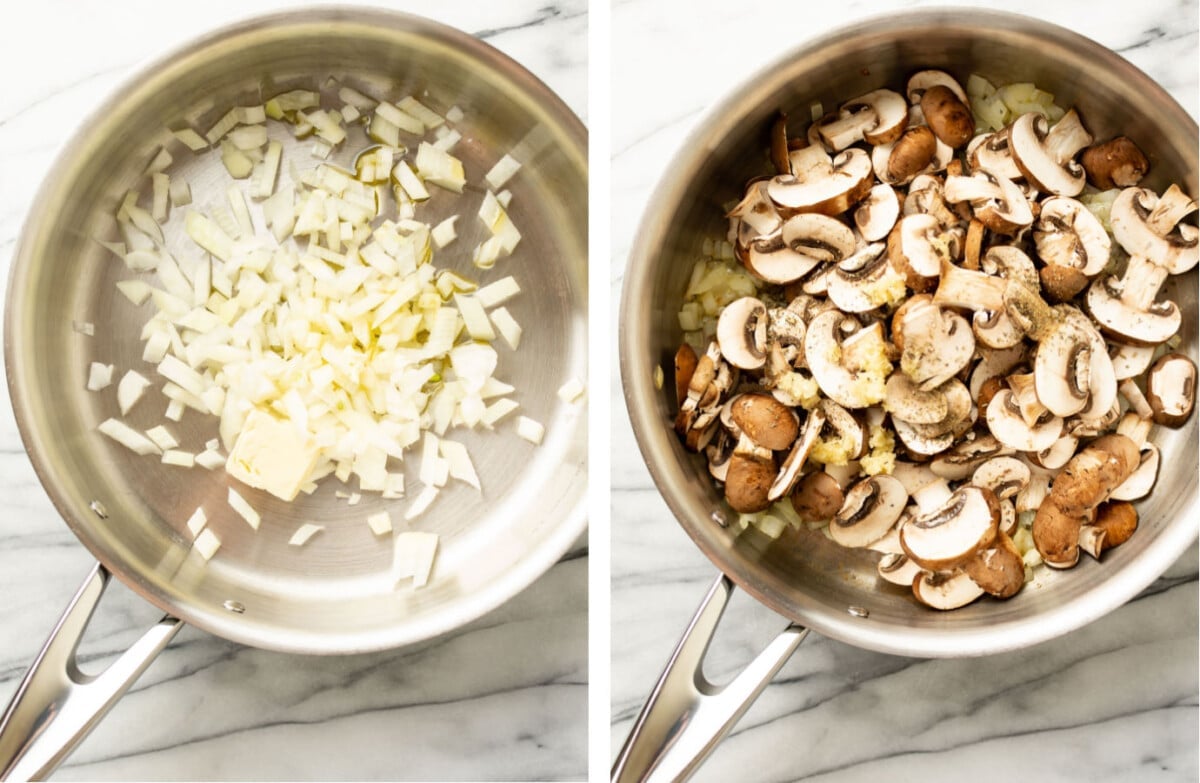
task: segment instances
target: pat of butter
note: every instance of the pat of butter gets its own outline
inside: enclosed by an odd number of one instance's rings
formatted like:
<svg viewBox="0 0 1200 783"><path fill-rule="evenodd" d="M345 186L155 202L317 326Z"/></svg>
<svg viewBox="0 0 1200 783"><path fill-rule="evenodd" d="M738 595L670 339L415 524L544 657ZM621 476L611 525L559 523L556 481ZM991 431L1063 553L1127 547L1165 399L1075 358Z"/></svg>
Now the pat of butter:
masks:
<svg viewBox="0 0 1200 783"><path fill-rule="evenodd" d="M235 478L252 487L262 489L284 500L294 499L314 469L319 456L319 450L311 433L301 432L289 422L279 420L267 413L255 409L248 417L237 439L226 463L226 471Z"/></svg>

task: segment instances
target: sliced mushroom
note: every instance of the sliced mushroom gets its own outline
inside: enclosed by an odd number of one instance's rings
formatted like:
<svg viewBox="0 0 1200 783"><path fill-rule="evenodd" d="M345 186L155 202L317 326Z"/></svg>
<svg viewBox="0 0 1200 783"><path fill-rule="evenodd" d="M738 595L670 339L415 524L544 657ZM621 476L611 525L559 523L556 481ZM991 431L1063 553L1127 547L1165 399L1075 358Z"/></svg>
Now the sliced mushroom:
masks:
<svg viewBox="0 0 1200 783"><path fill-rule="evenodd" d="M1001 500L1015 497L1029 482L1031 474L1028 466L1020 460L1008 456L992 458L980 465L972 475L970 484L990 490Z"/></svg>
<svg viewBox="0 0 1200 783"><path fill-rule="evenodd" d="M1179 427L1188 419L1195 404L1197 369L1189 358L1179 353L1171 353L1163 356L1152 366L1147 377L1147 386L1146 397L1153 412L1153 419L1156 423L1172 427Z"/></svg>
<svg viewBox="0 0 1200 783"><path fill-rule="evenodd" d="M1173 301L1156 301L1158 292L1167 275L1167 270L1144 256L1130 256L1126 269L1120 280L1114 276L1097 277L1088 288L1086 302L1089 313L1101 329L1118 340L1145 345L1151 345L1164 342L1177 332L1181 323L1181 313Z"/></svg>
<svg viewBox="0 0 1200 783"><path fill-rule="evenodd" d="M802 433L796 441L768 490L768 499L773 502L791 493L800 477L803 468L817 441L826 422L826 414L819 408L810 413L806 419Z"/></svg>
<svg viewBox="0 0 1200 783"><path fill-rule="evenodd" d="M966 144L974 134L975 127L972 113L966 102L958 97L955 91L943 84L935 84L926 89L921 96L920 107L927 123L937 138L951 148L957 148Z"/></svg>
<svg viewBox="0 0 1200 783"><path fill-rule="evenodd" d="M1086 316L1072 308L1064 310L1061 324L1039 343L1035 357L1035 376L1038 399L1055 415L1063 417L1079 414L1085 418L1092 418L1109 409L1116 398L1117 386L1115 374L1105 341Z"/></svg>
<svg viewBox="0 0 1200 783"><path fill-rule="evenodd" d="M1091 511L1066 511L1055 502L1053 495L1038 508L1031 529L1034 542L1038 552L1047 564L1055 568L1071 568L1077 563L1079 555L1078 543L1080 530L1090 519Z"/></svg>
<svg viewBox="0 0 1200 783"><path fill-rule="evenodd" d="M676 353L674 360L674 377L677 405L682 405L686 398L688 389L692 376L696 369L698 360L695 350L688 343L682 343Z"/></svg>
<svg viewBox="0 0 1200 783"><path fill-rule="evenodd" d="M981 549L990 545L996 536L1000 514L998 502L989 490L965 485L954 491L944 504L928 513L922 513L906 523L901 531L901 542L906 554L923 567L932 570L946 570L962 565Z"/></svg>
<svg viewBox="0 0 1200 783"><path fill-rule="evenodd" d="M822 262L836 263L853 253L856 245L852 230L836 219L820 214L796 214L787 219L776 233L751 241L739 256L744 266L757 277L769 283L786 284L801 278Z"/></svg>
<svg viewBox="0 0 1200 783"><path fill-rule="evenodd" d="M882 579L892 584L910 588L913 584L915 578L924 570L904 554L900 553L884 554L877 566L877 572Z"/></svg>
<svg viewBox="0 0 1200 783"><path fill-rule="evenodd" d="M920 174L914 178L909 186L907 195L903 202L901 212L903 216L914 214L932 214L944 227L954 227L959 221L959 217L946 204L942 179L926 174Z"/></svg>
<svg viewBox="0 0 1200 783"><path fill-rule="evenodd" d="M1133 141L1124 136L1119 136L1101 144L1094 145L1084 150L1080 159L1089 182L1101 190L1108 190L1117 187L1129 187L1137 185L1149 169L1149 164L1145 156Z"/></svg>
<svg viewBox="0 0 1200 783"><path fill-rule="evenodd" d="M998 441L1008 447L1018 451L1031 452L1038 452L1050 447L1059 437L1062 432L1063 421L1060 417L1052 416L1032 426L1025 421L1011 389L1005 389L998 392L987 405L986 418L989 430Z"/></svg>
<svg viewBox="0 0 1200 783"><path fill-rule="evenodd" d="M962 103L968 103L968 96L954 77L945 71L934 69L926 69L914 73L909 79L906 86L906 95L911 104L920 104L926 91L934 86L940 85L948 88Z"/></svg>
<svg viewBox="0 0 1200 783"><path fill-rule="evenodd" d="M794 411L781 403L768 394L757 392L752 392L739 395L730 402L730 417L744 435L756 444L772 451L788 450L796 440L799 430L798 419Z"/></svg>
<svg viewBox="0 0 1200 783"><path fill-rule="evenodd" d="M1006 375L1015 367L1025 360L1026 348L1022 343L1003 349L996 349L978 348L980 358L973 369L969 381L968 387L972 398L978 401L981 397L983 384L988 380ZM987 408L984 403L980 408Z"/></svg>
<svg viewBox="0 0 1200 783"><path fill-rule="evenodd" d="M1019 592L1024 583L1024 562L1018 549L1007 534L1000 531L992 545L980 551L963 565L963 570L967 576L986 592L994 597L1004 599L1009 598Z"/></svg>
<svg viewBox="0 0 1200 783"><path fill-rule="evenodd" d="M840 215L867 195L872 186L871 161L866 152L855 148L847 149L831 159L823 149L810 146L791 154L793 174L774 176L767 185L767 193L777 207L787 212L814 212L827 215Z"/></svg>
<svg viewBox="0 0 1200 783"><path fill-rule="evenodd" d="M896 417L912 424L935 424L944 420L948 413L948 403L945 392L940 387L927 391L922 390L903 372L890 375L886 385L885 409Z"/></svg>
<svg viewBox="0 0 1200 783"><path fill-rule="evenodd" d="M1078 453L1064 468L1054 480L1050 500L1068 514L1080 514L1088 512L1108 497L1109 493L1126 481L1140 465L1139 447L1128 437L1115 433L1100 437Z"/></svg>
<svg viewBox="0 0 1200 783"><path fill-rule="evenodd" d="M1155 483L1159 467L1160 455L1158 448L1154 444L1148 443L1142 447L1139 467L1123 482L1116 487L1109 495L1110 500L1132 501L1141 499L1148 495Z"/></svg>
<svg viewBox="0 0 1200 783"><path fill-rule="evenodd" d="M912 214L904 217L896 224L888 238L888 254L894 268L904 274L907 285L918 293L931 290L936 286L943 263L955 260L962 252L962 234L960 229L947 229L931 214Z"/></svg>
<svg viewBox="0 0 1200 783"><path fill-rule="evenodd" d="M1032 224L1034 217L1029 200L1013 182L985 169L980 169L967 176L947 176L943 192L948 203L969 203L975 218L997 234L1013 235Z"/></svg>
<svg viewBox="0 0 1200 783"><path fill-rule="evenodd" d="M1056 470L1063 467L1075 454L1078 444L1078 438L1068 433L1060 437L1048 448L1038 452L1028 454L1029 459L1037 465L1048 470Z"/></svg>
<svg viewBox="0 0 1200 783"><path fill-rule="evenodd" d="M1164 268L1171 274L1180 274L1195 266L1198 258L1197 231L1195 227L1178 222L1184 217L1197 209L1197 204L1176 185L1172 185L1159 197L1145 188L1127 188L1118 195L1110 209L1110 222L1115 240L1132 256L1144 256L1155 264Z"/></svg>
<svg viewBox="0 0 1200 783"><path fill-rule="evenodd" d="M863 95L851 102L871 106L877 118L876 125L863 131L863 139L868 143L874 145L889 143L898 139L905 128L908 120L908 106L903 96L891 90L885 89L878 89Z"/></svg>
<svg viewBox="0 0 1200 783"><path fill-rule="evenodd" d="M1051 476L1047 473L1035 472L1031 471L1031 476L1029 484L1017 494L1015 505L1016 514L1021 514L1031 511L1036 511L1045 501L1049 492Z"/></svg>
<svg viewBox="0 0 1200 783"><path fill-rule="evenodd" d="M1095 519L1088 525L1082 526L1080 532L1080 546L1086 541L1091 545L1086 550L1094 557L1099 558L1100 554L1127 541L1138 528L1138 515L1136 509L1127 501L1111 501L1100 505L1097 509Z"/></svg>
<svg viewBox="0 0 1200 783"><path fill-rule="evenodd" d="M865 199L861 202L854 213L855 224L862 237L869 242L876 242L886 238L898 219L900 211L900 202L894 189L890 184L882 183L872 187Z"/></svg>
<svg viewBox="0 0 1200 783"><path fill-rule="evenodd" d="M884 243L872 243L865 246L839 264L829 277L827 295L842 312L857 313L867 312L902 298L905 293L901 276L891 267Z"/></svg>
<svg viewBox="0 0 1200 783"><path fill-rule="evenodd" d="M768 179L757 179L749 184L742 200L729 213L729 217L736 219L738 223L735 245L743 247L755 239L772 234L778 231L783 221L767 194Z"/></svg>
<svg viewBox="0 0 1200 783"><path fill-rule="evenodd" d="M980 434L971 439L958 444L950 450L931 461L930 468L933 473L948 480L955 481L965 479L969 476L984 462L999 456L1008 456L1014 453L1013 449L1004 445L992 435Z"/></svg>
<svg viewBox="0 0 1200 783"><path fill-rule="evenodd" d="M945 573L939 572L923 572L915 576L912 587L914 596L923 604L931 608L942 610L950 610L960 608L974 601L984 594L984 590L964 572Z"/></svg>
<svg viewBox="0 0 1200 783"><path fill-rule="evenodd" d="M973 169L985 169L1012 181L1023 176L1013 160L1009 146L1009 132L1007 127L993 133L977 136L968 147L968 159Z"/></svg>
<svg viewBox="0 0 1200 783"><path fill-rule="evenodd" d="M842 507L830 522L829 531L834 541L843 546L855 548L864 547L883 537L897 521L907 501L907 495L899 481L885 474L867 477L856 484L847 492Z"/></svg>
<svg viewBox="0 0 1200 783"><path fill-rule="evenodd" d="M805 355L814 378L826 396L846 408L863 408L880 402L885 394L884 382L891 366L886 357L886 348L878 324L863 330L855 318L835 310L830 310L817 315L809 325L805 338ZM844 342L851 345L843 344L844 329L862 331L862 336L855 335ZM854 344L858 344L858 350L852 350Z"/></svg>
<svg viewBox="0 0 1200 783"><path fill-rule="evenodd" d="M902 443L913 454L927 457L936 455L945 451L953 445L956 436L953 430L937 433L924 432L919 429L920 425L916 425L893 417L893 426Z"/></svg>
<svg viewBox="0 0 1200 783"><path fill-rule="evenodd" d="M1009 143L1013 159L1027 180L1036 186L1040 191L1062 196L1075 196L1082 192L1085 182L1085 170L1073 159L1078 152L1092 143L1093 138L1082 125L1075 110L1071 109L1051 128L1043 115L1033 112L1018 117L1011 125Z"/></svg>
<svg viewBox="0 0 1200 783"><path fill-rule="evenodd" d="M730 459L733 455L735 439L725 432L721 432L716 438L715 442L709 444L705 450L708 461L710 475L719 482L726 482Z"/></svg>
<svg viewBox="0 0 1200 783"><path fill-rule="evenodd" d="M1041 279L1048 293L1060 301L1068 301L1081 291L1089 279L1100 273L1108 264L1111 251L1111 240L1098 218L1078 201L1072 198L1052 197L1042 202L1040 215L1032 231L1038 255L1048 265L1041 271Z"/></svg>
<svg viewBox="0 0 1200 783"><path fill-rule="evenodd" d="M768 497L768 490L776 476L776 466L772 460L735 452L730 458L726 472L725 491L725 498L732 509L740 513L754 513L765 510L771 503Z"/></svg>
<svg viewBox="0 0 1200 783"><path fill-rule="evenodd" d="M806 327L803 315L789 308L781 308L775 307L768 310L767 339L768 345L777 346L788 363L793 364L802 361L803 353L803 343Z"/></svg>
<svg viewBox="0 0 1200 783"><path fill-rule="evenodd" d="M765 350L767 339L768 315L766 305L755 297L744 297L727 304L719 316L717 328L717 340L724 358L733 365L742 369L753 370L762 367L766 358Z"/></svg>
<svg viewBox="0 0 1200 783"><path fill-rule="evenodd" d="M922 307L914 307L907 312L900 325L903 336L903 349L900 364L901 370L922 389L936 388L968 365L973 355L975 346L974 336L968 322L958 314L930 303Z"/></svg>
<svg viewBox="0 0 1200 783"><path fill-rule="evenodd" d="M1114 367L1115 376L1119 381L1140 376L1148 369L1154 358L1155 350L1155 345L1134 345L1118 343L1112 343L1109 347L1109 351Z"/></svg>
<svg viewBox="0 0 1200 783"><path fill-rule="evenodd" d="M790 496L790 501L795 511L803 520L812 522L830 519L841 509L846 497L837 480L821 469L810 473L802 477Z"/></svg>

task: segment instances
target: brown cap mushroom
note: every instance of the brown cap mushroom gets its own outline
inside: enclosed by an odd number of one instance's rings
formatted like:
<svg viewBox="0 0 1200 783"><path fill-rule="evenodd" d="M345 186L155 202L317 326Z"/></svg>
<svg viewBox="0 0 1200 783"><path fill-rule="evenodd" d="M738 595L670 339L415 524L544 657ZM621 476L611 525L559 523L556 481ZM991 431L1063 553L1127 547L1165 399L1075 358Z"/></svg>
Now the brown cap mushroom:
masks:
<svg viewBox="0 0 1200 783"><path fill-rule="evenodd" d="M829 310L817 315L809 325L805 337L805 357L814 378L826 396L844 407L852 409L868 407L881 401L885 394L885 380L892 366L887 357L887 348L878 323L864 329L854 317L835 310Z"/></svg>
<svg viewBox="0 0 1200 783"><path fill-rule="evenodd" d="M802 477L790 496L790 501L795 511L803 520L812 522L830 519L841 509L845 499L841 486L831 475L821 469L810 473Z"/></svg>
<svg viewBox="0 0 1200 783"><path fill-rule="evenodd" d="M925 90L920 101L921 110L930 128L938 139L952 148L957 148L966 144L974 134L975 127L970 108L958 96L954 91L942 84L936 84Z"/></svg>
<svg viewBox="0 0 1200 783"><path fill-rule="evenodd" d="M725 498L732 509L740 513L754 513L765 510L772 503L768 498L768 491L776 475L775 463L771 460L735 452L729 459L725 484Z"/></svg>
<svg viewBox="0 0 1200 783"><path fill-rule="evenodd" d="M1127 541L1138 528L1138 513L1131 503L1124 501L1110 501L1100 505L1097 509L1094 521L1081 527L1079 543L1093 557L1099 558L1102 553Z"/></svg>
<svg viewBox="0 0 1200 783"><path fill-rule="evenodd" d="M935 166L938 149L938 140L930 129L922 124L907 128L894 143L875 146L871 154L872 166L875 174L882 183L893 185L906 185L913 181L915 177Z"/></svg>
<svg viewBox="0 0 1200 783"><path fill-rule="evenodd" d="M1150 190L1142 188L1127 188L1118 195L1110 209L1110 222L1115 240L1132 256L1143 256L1172 274L1181 274L1195 266L1198 258L1197 227L1180 222L1183 217L1197 210L1197 203L1173 183L1159 198Z"/></svg>
<svg viewBox="0 0 1200 783"><path fill-rule="evenodd" d="M690 344L682 343L676 353L674 360L674 378L677 404L681 406L687 396L688 387L698 362L697 354Z"/></svg>
<svg viewBox="0 0 1200 783"><path fill-rule="evenodd" d="M1131 501L1138 500L1148 495L1156 481L1160 459L1159 449L1153 444L1147 443L1142 446L1140 463L1137 469L1109 495L1110 500L1118 500Z"/></svg>
<svg viewBox="0 0 1200 783"><path fill-rule="evenodd" d="M985 169L1012 181L1023 176L1013 160L1009 146L1009 129L1005 128L995 132L974 137L968 146L967 153L972 169Z"/></svg>
<svg viewBox="0 0 1200 783"><path fill-rule="evenodd" d="M1069 511L1062 509L1056 501L1053 491L1045 502L1038 507L1031 530L1036 549L1047 564L1056 568L1071 568L1077 563L1079 554L1078 544L1080 528L1090 520L1091 510Z"/></svg>
<svg viewBox="0 0 1200 783"><path fill-rule="evenodd" d="M1000 531L992 545L980 551L963 565L963 571L988 594L1001 599L1007 599L1019 592L1024 583L1024 562L1018 549L1007 534Z"/></svg>
<svg viewBox="0 0 1200 783"><path fill-rule="evenodd" d="M1082 192L1085 182L1085 174L1082 167L1074 161L1075 155L1094 140L1083 126L1075 110L1071 108L1051 129L1044 115L1033 112L1024 114L1011 124L1009 145L1014 161L1027 180L1043 192L1066 196L1074 196Z"/></svg>
<svg viewBox="0 0 1200 783"><path fill-rule="evenodd" d="M759 392L751 392L739 395L731 401L731 419L744 434L756 444L772 451L778 451L790 448L797 438L799 427L797 416L791 409L774 399L771 395Z"/></svg>
<svg viewBox="0 0 1200 783"><path fill-rule="evenodd" d="M1101 144L1094 145L1084 150L1080 160L1090 182L1101 190L1107 190L1117 187L1129 187L1137 185L1149 169L1149 164L1145 156L1135 143L1125 136L1119 136Z"/></svg>
<svg viewBox="0 0 1200 783"><path fill-rule="evenodd" d="M829 531L834 541L840 545L853 548L864 547L883 537L894 525L904 508L908 498L907 494L899 481L885 474L865 478L850 488L840 509L830 522Z"/></svg>
<svg viewBox="0 0 1200 783"><path fill-rule="evenodd" d="M1047 448L1057 440L1062 432L1063 420L1056 416L1048 416L1031 425L1024 418L1012 390L1004 388L994 396L987 406L986 419L989 430L998 441L1008 447L1018 451L1031 452L1041 451Z"/></svg>
<svg viewBox="0 0 1200 783"><path fill-rule="evenodd" d="M1146 397L1153 412L1152 418L1156 423L1172 427L1179 427L1189 418L1195 403L1197 372L1196 365L1187 357L1179 353L1171 353L1163 356L1152 366L1147 377Z"/></svg>
<svg viewBox="0 0 1200 783"><path fill-rule="evenodd" d="M966 562L981 549L990 545L996 536L1000 515L998 500L989 490L965 485L954 491L944 504L930 512L920 514L905 524L901 531L901 543L906 554L923 567L932 570L944 570L954 568Z"/></svg>
<svg viewBox="0 0 1200 783"><path fill-rule="evenodd" d="M958 100L964 103L968 103L968 96L956 79L950 74L944 71L935 69L926 69L914 73L909 79L906 85L906 95L911 104L920 104L926 91L935 86L940 85L950 90Z"/></svg>

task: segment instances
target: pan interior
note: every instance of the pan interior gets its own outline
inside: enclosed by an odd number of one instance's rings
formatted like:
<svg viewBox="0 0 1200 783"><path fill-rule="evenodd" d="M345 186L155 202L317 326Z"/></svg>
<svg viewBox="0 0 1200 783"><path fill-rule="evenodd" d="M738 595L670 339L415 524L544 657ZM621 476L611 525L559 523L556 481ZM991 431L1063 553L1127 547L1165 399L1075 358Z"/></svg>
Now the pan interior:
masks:
<svg viewBox="0 0 1200 783"><path fill-rule="evenodd" d="M1162 449L1162 471L1152 495L1138 504L1142 527L1129 542L1065 573L1040 567L1037 579L1009 602L985 598L965 608L942 614L917 605L909 591L886 584L876 576L877 554L840 548L818 532L788 530L777 541L715 523L713 514L733 517L707 474L701 458L685 451L670 428L677 407L671 382L656 390L652 378L656 365L671 376L672 358L682 338L676 315L692 268L706 239L723 239L729 226L723 216L750 178L772 173L767 153L770 126L778 111L787 113L792 135L804 133L814 103L829 112L845 101L879 87L901 90L909 75L922 68L943 68L963 82L974 72L998 85L1030 81L1054 94L1060 106L1075 106L1098 141L1125 134L1137 141L1151 161L1151 173L1142 184L1161 192L1172 180L1196 194L1197 134L1195 122L1151 80L1108 50L1064 30L1018 16L955 9L881 18L847 29L801 49L751 79L701 121L653 195L628 267L622 303L622 375L635 432L659 489L687 532L714 563L740 586L783 615L845 641L891 653L928 656L983 654L1032 644L1080 626L1132 597L1168 567L1196 537L1196 416L1180 431L1157 427L1151 439ZM1181 350L1196 360L1196 271L1165 285L1163 296L1175 300L1184 313Z"/></svg>
<svg viewBox="0 0 1200 783"><path fill-rule="evenodd" d="M546 87L506 57L468 36L416 18L358 10L310 12L264 18L215 34L147 69L90 119L60 157L33 208L16 257L7 308L6 352L14 407L35 467L64 518L97 557L141 594L184 619L228 638L270 648L316 652L357 651L395 646L443 632L487 611L528 584L565 552L583 528L587 419L582 405L564 405L555 393L570 377L586 378L586 141L580 122ZM114 386L95 394L83 389L89 362L115 364L115 378L132 368L154 380L154 367L142 361L139 333L153 306L135 307L116 291L115 282L135 276L93 239L119 239L113 214L128 188L146 186L142 171L163 143L176 158L167 174L189 180L197 208L213 208L230 181L216 151L194 156L165 132L187 122L202 133L232 106L256 104L289 88L320 89L330 77L376 97L414 96L442 114L455 104L465 112L454 154L463 160L470 184L461 198L438 189L417 216L428 223L459 212L458 237L434 262L485 283L513 273L524 290L506 305L525 330L519 354L500 344L497 377L515 386L520 412L546 424L545 442L538 448L516 437L511 417L493 432L450 430L448 436L466 443L484 485L482 494L453 480L424 515L406 524L402 515L419 487L414 463L405 467L409 499L387 501L370 492L353 508L334 491L356 489L328 476L315 493L287 503L233 481L224 472L172 467L133 454L94 432L99 421L118 416ZM507 186L513 194L510 213L524 236L514 255L486 273L471 267L470 252L488 234L474 214L483 196L482 177L505 152L525 164ZM441 542L432 582L421 590L393 589L391 536L373 536L365 517L388 510L395 526L437 532ZM189 451L217 435L216 420L189 410L178 425L165 421L161 379L125 419L140 430L165 422ZM223 546L207 565L193 552L185 521L201 505ZM281 125L269 124L271 136L285 143L284 166L316 167L311 140L298 142ZM224 498L232 485L263 515L257 533L231 511ZM358 128L330 160L352 169L353 154L368 143ZM288 546L288 538L305 521L327 527L305 547ZM184 247L183 207L164 225L169 247ZM73 320L95 324L92 338L72 330Z"/></svg>

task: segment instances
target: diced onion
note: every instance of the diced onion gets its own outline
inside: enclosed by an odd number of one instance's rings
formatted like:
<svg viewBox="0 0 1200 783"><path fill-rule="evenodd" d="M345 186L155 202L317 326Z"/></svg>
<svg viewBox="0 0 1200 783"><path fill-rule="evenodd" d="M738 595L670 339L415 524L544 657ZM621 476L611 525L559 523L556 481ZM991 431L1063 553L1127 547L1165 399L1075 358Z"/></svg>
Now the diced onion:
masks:
<svg viewBox="0 0 1200 783"><path fill-rule="evenodd" d="M565 403L571 403L576 401L583 395L585 388L583 384L578 378L572 377L560 387L557 393L558 397Z"/></svg>
<svg viewBox="0 0 1200 783"><path fill-rule="evenodd" d="M304 523L295 531L289 540L289 545L294 546L302 546L316 534L324 530L324 526L311 523Z"/></svg>
<svg viewBox="0 0 1200 783"><path fill-rule="evenodd" d="M195 453L175 449L169 449L163 452L161 461L165 464L190 468L195 464Z"/></svg>
<svg viewBox="0 0 1200 783"><path fill-rule="evenodd" d="M544 434L544 426L538 422L525 416L519 416L517 422L517 434L522 438L536 445L541 444Z"/></svg>
<svg viewBox="0 0 1200 783"><path fill-rule="evenodd" d="M422 531L404 531L396 535L394 549L393 577L397 581L412 578L412 587L417 588L427 585L436 555L438 544L438 536L434 533Z"/></svg>
<svg viewBox="0 0 1200 783"><path fill-rule="evenodd" d="M145 432L147 436L159 449L166 450L173 449L179 445L178 439L164 426L158 425Z"/></svg>
<svg viewBox="0 0 1200 783"><path fill-rule="evenodd" d="M240 516L256 531L259 527L261 518L257 511L254 510L244 498L231 487L228 490L228 502L231 508Z"/></svg>
<svg viewBox="0 0 1200 783"><path fill-rule="evenodd" d="M187 528L194 538L200 534L207 524L207 517L202 507L197 507L186 523Z"/></svg>
<svg viewBox="0 0 1200 783"><path fill-rule="evenodd" d="M118 420L110 418L101 423L97 428L100 432L139 455L158 454L161 450L154 442L141 433Z"/></svg>
<svg viewBox="0 0 1200 783"><path fill-rule="evenodd" d="M509 155L505 154L485 175L485 180L492 190L499 190L520 168L521 164Z"/></svg>
<svg viewBox="0 0 1200 783"><path fill-rule="evenodd" d="M111 385L114 366L93 362L89 365L89 372L86 387L89 391L99 391Z"/></svg>
<svg viewBox="0 0 1200 783"><path fill-rule="evenodd" d="M367 523L371 530L376 535L385 535L392 532L392 525L390 515L386 510L367 516ZM353 501L353 496L350 500Z"/></svg>
<svg viewBox="0 0 1200 783"><path fill-rule="evenodd" d="M208 528L204 528L196 537L193 545L195 549L205 561L211 560L220 547L221 543L220 539Z"/></svg>

